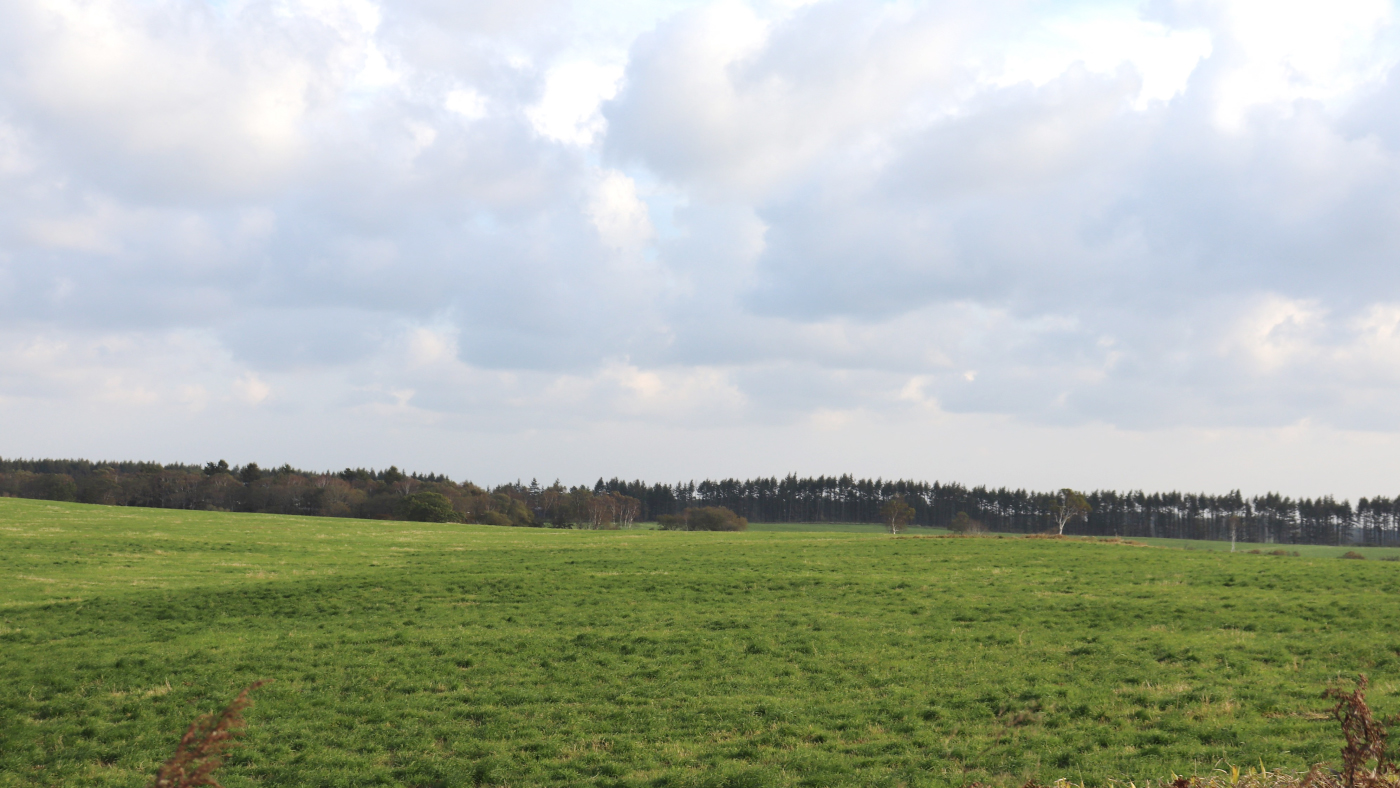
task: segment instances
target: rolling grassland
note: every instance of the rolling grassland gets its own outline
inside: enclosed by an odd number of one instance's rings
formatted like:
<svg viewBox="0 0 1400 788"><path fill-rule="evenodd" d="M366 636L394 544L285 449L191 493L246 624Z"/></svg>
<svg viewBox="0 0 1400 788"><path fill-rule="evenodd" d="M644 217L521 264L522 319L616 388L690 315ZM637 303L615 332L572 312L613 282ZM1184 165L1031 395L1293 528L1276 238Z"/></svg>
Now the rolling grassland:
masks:
<svg viewBox="0 0 1400 788"><path fill-rule="evenodd" d="M218 709L256 678L276 680L255 694L246 739L219 774L225 786L511 785L684 786L947 786L1158 779L1237 765L1293 770L1336 759L1340 740L1320 690L1338 676L1371 675L1370 701L1380 714L1400 712L1400 562L1186 550L1073 540L909 537L837 532L678 533L649 531L591 532L114 508L0 498L0 786L143 786L196 714Z"/></svg>

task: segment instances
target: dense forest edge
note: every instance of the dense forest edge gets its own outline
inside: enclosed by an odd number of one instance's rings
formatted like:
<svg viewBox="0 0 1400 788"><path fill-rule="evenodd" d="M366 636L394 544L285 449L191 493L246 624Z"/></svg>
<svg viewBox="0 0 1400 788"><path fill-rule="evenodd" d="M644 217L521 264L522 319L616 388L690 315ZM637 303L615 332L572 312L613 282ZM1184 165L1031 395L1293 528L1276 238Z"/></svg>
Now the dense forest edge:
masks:
<svg viewBox="0 0 1400 788"><path fill-rule="evenodd" d="M782 523L882 523L891 500L899 498L910 506L909 525L964 529L969 520L982 529L1006 533L1039 533L1055 527L1061 493L906 480L858 479L848 475L666 483L599 479L591 486L515 482L487 488L441 475L358 468L334 472L311 472L290 467L230 466L222 460L204 466L147 462L0 458L0 496L125 506L383 519L431 520L534 527L628 527L636 522L669 521L689 510L721 506L751 521ZM1229 540L1261 543L1400 546L1400 498L1362 498L1354 504L1328 496L1296 499L1273 493L1246 498L1236 491L1224 495L1101 491L1086 493L1088 513L1068 523L1064 533L1103 536Z"/></svg>

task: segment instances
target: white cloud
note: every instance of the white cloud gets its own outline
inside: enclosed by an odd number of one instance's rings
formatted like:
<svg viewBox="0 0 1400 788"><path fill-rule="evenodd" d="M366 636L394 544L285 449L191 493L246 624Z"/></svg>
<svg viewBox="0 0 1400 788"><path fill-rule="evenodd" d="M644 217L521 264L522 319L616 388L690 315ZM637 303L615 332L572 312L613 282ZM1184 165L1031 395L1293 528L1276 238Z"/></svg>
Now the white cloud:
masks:
<svg viewBox="0 0 1400 788"><path fill-rule="evenodd" d="M14 127L0 120L0 176L14 176L23 174L31 170L35 165L32 155L27 149L31 147L20 135Z"/></svg>
<svg viewBox="0 0 1400 788"><path fill-rule="evenodd" d="M25 234L30 242L42 248L104 254L111 254L119 250L119 243L108 234L102 215L89 214L85 216L65 217L37 217L30 220Z"/></svg>
<svg viewBox="0 0 1400 788"><path fill-rule="evenodd" d="M1227 39L1234 50L1232 61L1217 90L1219 121L1235 128L1251 108L1263 104L1308 99L1327 102L1343 99L1360 85L1374 80L1395 63L1398 52L1378 39L1394 23L1395 9L1387 0L1346 0L1324 5L1303 0L1272 2L1265 0L1235 0L1222 4L1220 37Z"/></svg>
<svg viewBox="0 0 1400 788"><path fill-rule="evenodd" d="M600 105L615 94L623 71L620 65L582 61L561 64L551 69L545 80L544 91L539 103L528 109L527 114L536 131L544 137L571 145L588 146L606 127L606 123L599 111Z"/></svg>
<svg viewBox="0 0 1400 788"><path fill-rule="evenodd" d="M1209 32L1203 29L1175 29L1138 17L1130 7L1117 10L1082 10L1075 16L1051 19L1008 47L1003 43L999 50L1004 52L1001 67L990 80L994 85L1007 86L1022 82L1042 85L1059 77L1072 66L1081 65L1093 72L1112 75L1124 66L1130 66L1142 80L1135 104L1137 109L1145 109L1149 102L1170 100L1185 90L1189 79L1202 60L1212 53L1212 42Z"/></svg>
<svg viewBox="0 0 1400 788"><path fill-rule="evenodd" d="M316 45L301 53L272 41L258 53L242 52L209 13L196 6L129 4L124 2L60 3L14 3L4 15L13 80L6 96L11 107L45 128L48 145L64 145L64 155L91 158L94 173L120 177L128 183L150 185L163 179L187 193L256 189L283 171L302 149L301 125L321 80L339 78L334 74L315 74ZM157 30L174 22L184 31L181 35L162 35Z"/></svg>
<svg viewBox="0 0 1400 788"><path fill-rule="evenodd" d="M470 122L478 120L486 116L487 112L486 98L474 89L466 88L449 91L443 105L450 111L462 117L465 121Z"/></svg>
<svg viewBox="0 0 1400 788"><path fill-rule="evenodd" d="M593 196L587 208L588 214L602 241L609 248L634 254L655 237L647 205L638 196L635 182L622 173L610 170L600 173Z"/></svg>
<svg viewBox="0 0 1400 788"><path fill-rule="evenodd" d="M1234 334L1227 341L1227 352L1237 350L1252 358L1262 371L1271 372L1285 365L1308 361L1316 351L1316 334L1323 325L1326 317L1316 304L1307 301L1270 295L1241 318Z"/></svg>
<svg viewBox="0 0 1400 788"><path fill-rule="evenodd" d="M272 392L271 387L254 373L249 372L241 376L233 382L232 388L238 398L250 405L256 405L265 401Z"/></svg>
<svg viewBox="0 0 1400 788"><path fill-rule="evenodd" d="M428 365L454 358L456 354L456 343L454 334L446 331L437 331L426 328L418 328L411 333L408 342L408 357L411 365L416 367Z"/></svg>
<svg viewBox="0 0 1400 788"><path fill-rule="evenodd" d="M177 390L177 398L190 410L194 412L203 411L208 404L210 399L209 393L202 385L195 384L179 386Z"/></svg>
<svg viewBox="0 0 1400 788"><path fill-rule="evenodd" d="M613 362L602 369L598 380L618 387L622 396L617 406L627 415L652 414L668 419L705 415L712 418L721 413L731 418L746 404L744 395L723 370L700 367L687 369L643 370L631 364Z"/></svg>

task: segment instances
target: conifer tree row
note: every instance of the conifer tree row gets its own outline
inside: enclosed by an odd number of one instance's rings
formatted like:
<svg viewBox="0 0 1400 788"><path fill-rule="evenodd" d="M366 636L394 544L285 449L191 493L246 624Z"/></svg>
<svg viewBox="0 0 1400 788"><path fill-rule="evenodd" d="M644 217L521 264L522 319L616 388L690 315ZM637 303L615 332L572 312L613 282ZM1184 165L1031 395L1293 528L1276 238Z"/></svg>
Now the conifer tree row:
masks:
<svg viewBox="0 0 1400 788"><path fill-rule="evenodd" d="M443 517L467 522L528 526L616 527L681 513L688 508L722 506L753 522L882 522L882 508L896 497L912 508L911 526L941 527L970 522L994 532L1035 533L1051 528L1058 492L965 486L955 483L873 479L838 476L733 479L656 483L599 478L592 486L516 482L487 488L435 474L404 473L397 468L310 472L284 465L274 469L211 462L204 466L121 461L0 459L0 495L114 505L374 518ZM1237 490L1223 495L1102 491L1085 493L1090 512L1067 527L1066 534L1228 540L1232 530L1240 541L1285 544L1352 544L1400 546L1400 498L1362 498L1354 504L1331 497L1293 499L1275 493L1245 498Z"/></svg>

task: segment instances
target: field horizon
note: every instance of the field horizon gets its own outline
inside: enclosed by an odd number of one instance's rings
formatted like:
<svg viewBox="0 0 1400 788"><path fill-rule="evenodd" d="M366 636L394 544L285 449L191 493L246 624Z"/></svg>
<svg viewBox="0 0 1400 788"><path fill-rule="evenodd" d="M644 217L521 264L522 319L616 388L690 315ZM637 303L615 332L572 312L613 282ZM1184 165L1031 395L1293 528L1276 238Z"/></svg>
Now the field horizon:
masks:
<svg viewBox="0 0 1400 788"><path fill-rule="evenodd" d="M1337 757L1340 739L1319 694L1331 682L1368 673L1378 713L1400 711L1400 562L1337 560L1348 548L1309 548L1299 557L1143 546L1093 539L981 538L756 528L748 532L581 531L112 507L0 498L0 634L8 680L0 692L0 786L145 785L195 714L217 709L255 679L275 679L256 695L246 742L221 772L224 785L594 785L625 786L948 785L1153 780L1236 765L1300 770ZM1367 547L1368 558L1400 552Z"/></svg>

